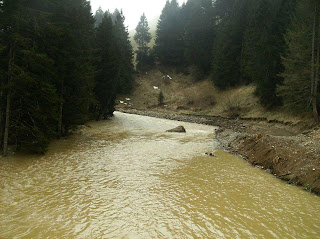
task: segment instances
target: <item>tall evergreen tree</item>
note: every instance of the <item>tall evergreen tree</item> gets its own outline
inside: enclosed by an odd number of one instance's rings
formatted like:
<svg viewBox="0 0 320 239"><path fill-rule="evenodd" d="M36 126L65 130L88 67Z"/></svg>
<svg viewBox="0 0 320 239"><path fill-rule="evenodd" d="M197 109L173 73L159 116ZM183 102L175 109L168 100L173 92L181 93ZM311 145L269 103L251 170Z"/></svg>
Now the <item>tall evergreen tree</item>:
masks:
<svg viewBox="0 0 320 239"><path fill-rule="evenodd" d="M150 32L149 33L150 28L149 28L147 19L144 13L143 13L137 26L135 30L136 30L136 34L134 35L134 39L138 45L138 50L136 51L137 67L138 70L141 70L153 64L150 61L150 49L148 45L150 42L152 38Z"/></svg>
<svg viewBox="0 0 320 239"><path fill-rule="evenodd" d="M124 23L125 19L123 13L116 10L113 15L115 35L116 42L115 46L118 50L119 54L118 53L119 75L119 93L128 93L132 90L134 80L133 75L134 71L133 60L133 49L131 44L128 30Z"/></svg>
<svg viewBox="0 0 320 239"><path fill-rule="evenodd" d="M283 36L290 21L295 4L295 0L278 0L274 1L268 0L257 0L227 1L217 0L214 4L217 23L217 32L213 50L212 73L212 78L215 85L222 89L228 87L251 82L255 82L257 86L256 91L262 105L271 108L281 104L281 98L277 97L276 92L276 87L282 80L279 74L282 70L281 59L280 55L284 53L286 46Z"/></svg>
<svg viewBox="0 0 320 239"><path fill-rule="evenodd" d="M183 29L183 25L180 19L180 8L176 0L167 1L165 6L162 11L157 27L156 36L156 53L161 64L171 66L178 66L183 64L184 57L183 56L184 52L183 37L184 32Z"/></svg>
<svg viewBox="0 0 320 239"><path fill-rule="evenodd" d="M294 10L295 0L279 0L275 1L263 0L253 1L250 5L248 23L245 31L243 45L241 60L241 71L242 77L246 79L246 81L251 82L253 81L257 83L257 87L256 92L260 99L260 101L264 106L273 107L281 104L281 98L277 97L276 92L276 85L282 82L282 78L278 75L282 71L281 56L284 52L286 47L283 35L286 31L288 25L293 11Z"/></svg>
<svg viewBox="0 0 320 239"><path fill-rule="evenodd" d="M227 19L233 15L234 13L234 5L236 1L234 0L218 0L214 1L214 11L218 21L218 23L223 20Z"/></svg>
<svg viewBox="0 0 320 239"><path fill-rule="evenodd" d="M104 13L101 7L99 7L94 16L95 22L94 27L95 25L95 28L99 27L99 26L101 23L104 16Z"/></svg>
<svg viewBox="0 0 320 239"><path fill-rule="evenodd" d="M283 97L285 106L296 112L305 112L309 110L313 111L315 122L319 123L318 108L318 102L319 92L318 88L319 74L320 37L320 7L319 2L310 0L302 0L297 5L297 9L295 18L285 37L288 48L286 55L282 59L284 67L284 72L280 75L284 78L284 82L278 88L278 94Z"/></svg>
<svg viewBox="0 0 320 239"><path fill-rule="evenodd" d="M110 17L106 19L107 23L101 26L95 39L94 19L91 12L90 2L85 0L23 0L19 1L5 0L0 2L0 137L0 144L3 149L3 154L7 155L8 145L14 144L18 147L26 147L32 151L43 152L52 138L66 134L70 128L74 127L92 118L92 114L111 115L113 111L115 95L121 90L129 88L132 83L132 50L128 37L128 33L123 23L124 19L122 14L115 15L114 24ZM111 99L111 103L106 104L106 98ZM94 49L96 54L99 57L94 57Z"/></svg>
<svg viewBox="0 0 320 239"><path fill-rule="evenodd" d="M71 128L86 121L88 117L90 102L93 97L92 93L93 85L93 71L91 55L91 48L93 33L93 28L94 20L91 11L90 2L83 0L74 0L65 2L59 2L52 7L52 27L51 31L52 37L50 42L51 56L56 63L57 69L57 75L56 86L60 99L58 129L58 136L65 134Z"/></svg>
<svg viewBox="0 0 320 239"><path fill-rule="evenodd" d="M120 70L118 58L118 49L114 46L116 45L115 32L114 26L112 20L111 13L106 12L103 17L102 21L98 27L95 41L96 49L96 54L98 55L96 64L97 68L96 81L95 92L97 99L99 103L99 109L98 120L108 117L112 115L114 110L115 100L117 94L120 74Z"/></svg>
<svg viewBox="0 0 320 239"><path fill-rule="evenodd" d="M52 79L52 75L53 63L48 57L42 44L44 34L47 23L43 20L47 14L45 11L46 4L32 1L24 0L26 1L4 1L2 7L1 24L1 42L5 45L3 55L4 65L3 72L5 72L6 80L1 86L1 90L2 102L4 102L5 116L1 122L1 126L3 134L3 154L7 155L8 144L15 143L18 147L22 144L32 146L33 149L42 151L47 146L49 139L53 137L54 133L53 126L55 122L56 116L54 109L49 110L49 106L55 106L57 99Z"/></svg>
<svg viewBox="0 0 320 239"><path fill-rule="evenodd" d="M212 79L215 85L220 88L223 89L242 83L241 70L240 65L244 32L247 20L248 12L249 0L237 1L225 1L220 0L215 2L215 7L218 7L217 24L217 30L216 37L213 49L212 72Z"/></svg>
<svg viewBox="0 0 320 239"><path fill-rule="evenodd" d="M211 48L212 50L214 36L215 24L213 12L213 4L211 0L189 0L186 4L181 11L186 17L184 17L184 21L185 25L184 30L185 54L186 60L189 64L194 65L203 73L206 74L210 72L212 53Z"/></svg>

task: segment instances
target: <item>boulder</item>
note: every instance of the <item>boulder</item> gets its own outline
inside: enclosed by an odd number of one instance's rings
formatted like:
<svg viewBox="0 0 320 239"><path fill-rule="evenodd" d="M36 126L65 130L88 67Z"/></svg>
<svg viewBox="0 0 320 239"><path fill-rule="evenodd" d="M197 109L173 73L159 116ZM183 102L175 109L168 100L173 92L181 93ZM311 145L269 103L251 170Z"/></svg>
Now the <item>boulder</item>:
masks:
<svg viewBox="0 0 320 239"><path fill-rule="evenodd" d="M182 133L186 133L186 131L184 127L183 126L179 126L177 127L166 131L169 132L173 132Z"/></svg>

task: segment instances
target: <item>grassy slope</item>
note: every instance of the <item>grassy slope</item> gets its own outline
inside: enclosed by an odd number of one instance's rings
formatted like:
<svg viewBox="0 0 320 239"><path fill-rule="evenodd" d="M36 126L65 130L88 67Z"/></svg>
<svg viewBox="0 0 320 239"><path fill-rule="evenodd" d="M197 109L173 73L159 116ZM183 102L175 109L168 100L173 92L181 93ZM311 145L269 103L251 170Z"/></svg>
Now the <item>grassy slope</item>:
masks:
<svg viewBox="0 0 320 239"><path fill-rule="evenodd" d="M273 120L287 123L296 124L302 122L311 123L312 119L308 117L295 116L285 113L284 109L280 109L271 112L264 109L259 103L258 99L254 95L255 85L245 86L224 91L217 90L209 80L194 82L192 75L177 74L171 69L159 69L155 69L142 75L137 76L136 81L136 85L133 94L130 96L120 96L118 100L123 100L128 97L132 99L133 108L140 109L153 109L183 113L205 115L232 117L239 116L242 118L264 118L268 120ZM159 90L155 90L153 86L159 87L162 91L164 95L164 101L166 106L158 106L158 102ZM119 103L118 107L127 107ZM172 76L172 80L165 76Z"/></svg>

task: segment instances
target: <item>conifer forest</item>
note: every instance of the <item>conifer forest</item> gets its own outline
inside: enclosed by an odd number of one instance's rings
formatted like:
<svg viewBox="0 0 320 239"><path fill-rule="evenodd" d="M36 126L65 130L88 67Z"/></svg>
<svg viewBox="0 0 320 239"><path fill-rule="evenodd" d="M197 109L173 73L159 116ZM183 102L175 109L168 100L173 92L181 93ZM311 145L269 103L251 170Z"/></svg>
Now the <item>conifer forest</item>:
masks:
<svg viewBox="0 0 320 239"><path fill-rule="evenodd" d="M113 115L117 95L130 93L134 85L135 74L158 65L172 67L178 72L187 72L189 67L195 67L199 81L208 76L214 85L222 91L234 87L253 83L257 86L255 93L266 110L271 110L285 105L289 111L301 113L306 112L312 114L316 123L319 122L319 65L320 57L320 0L188 0L181 5L175 0L167 1L163 9L157 24L155 46L150 46L151 36L147 18L141 10L141 17L134 38L138 45L138 50L134 51L130 42L128 30L125 24L125 15L120 9L113 12L99 10L93 13L89 1L83 0L0 0L0 143L2 154L7 155L8 145L38 153L44 152L51 140L64 136L74 128L90 120L103 120ZM134 55L136 55L136 63L134 66Z"/></svg>
<svg viewBox="0 0 320 239"><path fill-rule="evenodd" d="M36 152L42 152L52 139L66 135L70 129L92 119L100 120L111 116L114 110L115 98L118 93L130 91L133 79L133 54L122 12L104 13L98 25L91 12L90 2L83 0L6 0L0 2L1 6L0 15L1 34L0 45L1 52L0 79L1 98L0 125L1 145L5 156L8 144L12 144L18 147L26 147Z"/></svg>

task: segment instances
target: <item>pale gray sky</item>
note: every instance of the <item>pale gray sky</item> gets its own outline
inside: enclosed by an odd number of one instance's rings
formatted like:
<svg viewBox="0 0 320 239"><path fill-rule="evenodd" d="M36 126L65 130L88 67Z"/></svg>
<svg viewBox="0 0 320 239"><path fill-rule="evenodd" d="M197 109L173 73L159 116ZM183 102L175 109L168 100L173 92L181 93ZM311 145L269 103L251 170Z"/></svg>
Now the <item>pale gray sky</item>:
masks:
<svg viewBox="0 0 320 239"><path fill-rule="evenodd" d="M166 0L90 0L91 2L92 10L93 14L100 6L104 11L109 10L112 12L117 8L122 9L124 14L126 18L126 24L130 30L134 30L138 23L143 12L145 13L147 18L149 21L160 15L163 8L165 6ZM185 0L178 0L180 6Z"/></svg>

